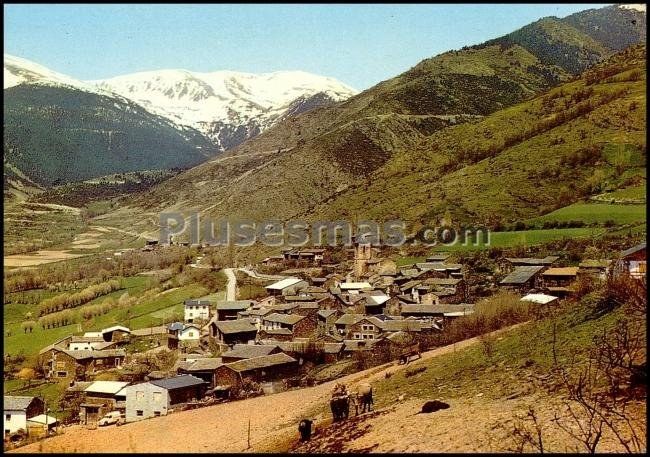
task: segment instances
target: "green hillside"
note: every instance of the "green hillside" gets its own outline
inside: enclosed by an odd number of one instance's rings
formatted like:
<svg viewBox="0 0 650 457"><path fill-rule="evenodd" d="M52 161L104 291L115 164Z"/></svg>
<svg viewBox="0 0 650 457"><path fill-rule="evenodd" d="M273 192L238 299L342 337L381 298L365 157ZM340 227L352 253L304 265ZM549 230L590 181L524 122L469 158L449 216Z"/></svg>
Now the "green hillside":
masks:
<svg viewBox="0 0 650 457"><path fill-rule="evenodd" d="M212 155L212 145L196 131L190 130L180 131L176 126L132 103L119 99L68 88L21 84L4 90L4 147L5 169L7 163L39 184L48 186L121 172L156 169L185 168L195 165Z"/></svg>
<svg viewBox="0 0 650 457"><path fill-rule="evenodd" d="M373 219L400 218L423 225L449 212L456 221L494 225L548 213L590 195L628 185L645 177L645 47L636 47L587 73L581 78L558 87L535 99L500 111L477 122L467 123L435 133L414 148L398 153L367 181L352 186L335 199L320 206L317 214L329 217L367 217ZM597 81L594 75L607 75Z"/></svg>
<svg viewBox="0 0 650 457"><path fill-rule="evenodd" d="M212 160L179 175L127 202L150 221L162 209L202 210L202 215L214 217L280 218L369 217L380 219L398 217L422 223L452 207L455 218L486 220L495 212L495 221L538 216L594 193L616 189L637 174L635 166L617 176L605 162L600 165L604 179L586 170L598 161L594 152L603 148L604 158L610 146L637 148L644 146L644 74L641 64L613 62L571 83L575 73L614 53L608 46L563 20L547 18L491 42L438 55L333 107L322 108L288 119L226 154L228 158ZM630 16L627 10L605 8L589 13L592 23L594 14ZM538 195L532 187L519 184L540 180L547 192ZM635 28L627 31L633 43L644 39L646 33ZM621 65L637 65L627 75ZM507 176L511 187L500 185ZM533 98L550 90L546 98ZM563 82L562 89L550 89ZM608 81L615 76L621 81Z"/></svg>

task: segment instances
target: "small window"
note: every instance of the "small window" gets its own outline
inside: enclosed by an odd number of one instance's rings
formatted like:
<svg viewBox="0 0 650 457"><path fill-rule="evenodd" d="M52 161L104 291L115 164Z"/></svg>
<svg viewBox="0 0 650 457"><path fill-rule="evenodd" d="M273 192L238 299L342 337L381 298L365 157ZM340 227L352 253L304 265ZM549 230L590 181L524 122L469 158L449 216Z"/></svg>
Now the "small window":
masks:
<svg viewBox="0 0 650 457"><path fill-rule="evenodd" d="M136 410L136 416L141 416L139 417L143 416L143 410Z"/></svg>
<svg viewBox="0 0 650 457"><path fill-rule="evenodd" d="M61 361L57 361L56 363L56 367L57 369L61 369L65 368L65 362Z"/></svg>
<svg viewBox="0 0 650 457"><path fill-rule="evenodd" d="M159 417L161 415L160 411L154 411L154 417Z"/></svg>
<svg viewBox="0 0 650 457"><path fill-rule="evenodd" d="M11 419L11 414L6 414L5 416L5 420L10 421Z"/></svg>
<svg viewBox="0 0 650 457"><path fill-rule="evenodd" d="M153 401L156 402L160 402L162 397L162 393L160 392L153 392Z"/></svg>
<svg viewBox="0 0 650 457"><path fill-rule="evenodd" d="M67 377L67 372L63 371L59 371L58 373L57 371L57 377Z"/></svg>
<svg viewBox="0 0 650 457"><path fill-rule="evenodd" d="M189 333L188 331L188 337L193 338L194 336L194 332L190 331Z"/></svg>
<svg viewBox="0 0 650 457"><path fill-rule="evenodd" d="M136 400L139 400L144 399L144 391L136 391Z"/></svg>

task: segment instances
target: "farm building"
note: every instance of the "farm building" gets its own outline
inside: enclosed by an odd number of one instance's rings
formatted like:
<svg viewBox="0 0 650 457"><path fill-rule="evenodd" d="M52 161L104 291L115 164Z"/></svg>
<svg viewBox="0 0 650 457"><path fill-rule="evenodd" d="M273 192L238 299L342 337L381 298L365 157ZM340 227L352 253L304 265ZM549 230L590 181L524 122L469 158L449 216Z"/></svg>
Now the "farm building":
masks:
<svg viewBox="0 0 650 457"><path fill-rule="evenodd" d="M336 320L340 317L342 313L335 309L325 309L317 311L317 334L322 335L330 333L334 333L336 329L335 324Z"/></svg>
<svg viewBox="0 0 650 457"><path fill-rule="evenodd" d="M560 268L549 268L542 273L543 283L545 287L565 287L571 285L576 280L579 268L580 267L564 267Z"/></svg>
<svg viewBox="0 0 650 457"><path fill-rule="evenodd" d="M519 266L541 266L547 268L552 266L559 258L559 256L547 256L543 258L503 258L499 260L499 267L501 271L507 273L513 271L513 269Z"/></svg>
<svg viewBox="0 0 650 457"><path fill-rule="evenodd" d="M256 326L258 330L261 328L262 324L263 317L271 313L273 311L269 308L258 308L256 309L251 309L244 311L239 311L237 314L237 319L248 319Z"/></svg>
<svg viewBox="0 0 650 457"><path fill-rule="evenodd" d="M265 288L269 294L274 296L285 295L296 295L298 291L309 286L307 281L294 277L289 277L276 282L272 284L265 287Z"/></svg>
<svg viewBox="0 0 650 457"><path fill-rule="evenodd" d="M68 350L87 350L104 349L107 345L111 345L115 343L109 342L104 341L103 337L99 336L92 337L78 336L72 336L68 346Z"/></svg>
<svg viewBox="0 0 650 457"><path fill-rule="evenodd" d="M82 424L94 424L107 413L114 410L119 410L124 411L126 406L126 400L124 388L129 384L128 382L108 381L95 381L85 388L83 401L80 405L79 419Z"/></svg>
<svg viewBox="0 0 650 457"><path fill-rule="evenodd" d="M199 326L194 324L189 324L184 326L182 330L178 334L178 340L187 343L194 343L198 344L201 334L201 330Z"/></svg>
<svg viewBox="0 0 650 457"><path fill-rule="evenodd" d="M168 414L169 410L176 406L180 406L190 401L202 398L207 388L207 383L201 379L191 375L180 375L175 377L151 381L128 386L124 389L126 396L126 421L130 422Z"/></svg>
<svg viewBox="0 0 650 457"><path fill-rule="evenodd" d="M101 335L105 341L110 342L128 342L130 337L131 330L125 326L116 325L101 330Z"/></svg>
<svg viewBox="0 0 650 457"><path fill-rule="evenodd" d="M313 336L316 330L317 324L317 319L315 313L313 315L305 316L297 314L288 314L272 313L263 317L262 322L262 331L266 331L280 329L285 329L289 330L294 338L307 338Z"/></svg>
<svg viewBox="0 0 650 457"><path fill-rule="evenodd" d="M516 266L514 270L503 279L501 280L500 285L505 288L523 293L531 289L538 287L539 285L541 273L545 268L544 266Z"/></svg>

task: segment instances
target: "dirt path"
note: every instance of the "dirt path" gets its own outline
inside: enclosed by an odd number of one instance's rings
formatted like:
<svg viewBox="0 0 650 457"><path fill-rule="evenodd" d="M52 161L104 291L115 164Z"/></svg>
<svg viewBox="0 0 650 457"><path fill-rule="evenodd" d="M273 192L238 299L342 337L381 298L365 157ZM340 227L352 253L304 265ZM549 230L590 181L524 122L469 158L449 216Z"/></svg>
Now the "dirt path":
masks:
<svg viewBox="0 0 650 457"><path fill-rule="evenodd" d="M228 279L226 291L226 301L232 301L236 300L236 289L237 283L233 268L225 268L224 271Z"/></svg>
<svg viewBox="0 0 650 457"><path fill-rule="evenodd" d="M296 442L298 421L320 404L327 404L334 383L342 381L354 390L356 383L384 378L386 373L405 369L406 365L397 365L393 362L313 387L295 390L178 413L124 425L120 427L112 426L103 429L87 430L79 426L68 427L64 434L17 449L16 452L261 452L286 451ZM477 342L477 337L449 346L443 347L424 353L421 359L426 360L464 348ZM330 418L316 416L316 425L330 422ZM249 418L251 430L251 445L248 449L247 434ZM508 331L511 327L493 333Z"/></svg>

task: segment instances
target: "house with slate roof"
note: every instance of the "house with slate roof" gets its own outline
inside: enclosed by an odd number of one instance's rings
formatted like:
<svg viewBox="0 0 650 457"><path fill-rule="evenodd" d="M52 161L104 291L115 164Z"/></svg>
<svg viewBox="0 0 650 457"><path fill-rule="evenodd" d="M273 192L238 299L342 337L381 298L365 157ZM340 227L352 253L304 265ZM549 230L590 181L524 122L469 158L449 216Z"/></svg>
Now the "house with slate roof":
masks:
<svg viewBox="0 0 650 457"><path fill-rule="evenodd" d="M44 404L43 400L37 397L29 396L17 396L5 395L3 400L4 420L4 436L15 433L20 430L28 432L27 421L31 418L44 413Z"/></svg>
<svg viewBox="0 0 650 457"><path fill-rule="evenodd" d="M126 422L131 422L168 414L173 408L177 408L192 400L200 400L204 395L208 384L200 378L187 374L165 379L155 380L128 386L124 389L126 400Z"/></svg>
<svg viewBox="0 0 650 457"><path fill-rule="evenodd" d="M264 382L271 381L295 375L297 367L297 360L286 354L281 352L274 354L242 360L222 365L215 371L218 386L229 386L231 391L235 396L240 390L246 378L259 383Z"/></svg>

